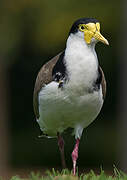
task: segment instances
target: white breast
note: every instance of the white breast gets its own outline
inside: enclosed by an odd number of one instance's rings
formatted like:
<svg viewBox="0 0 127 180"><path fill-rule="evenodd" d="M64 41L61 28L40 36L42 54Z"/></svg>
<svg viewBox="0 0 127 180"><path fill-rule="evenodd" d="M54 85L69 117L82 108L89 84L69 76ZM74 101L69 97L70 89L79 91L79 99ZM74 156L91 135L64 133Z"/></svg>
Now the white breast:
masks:
<svg viewBox="0 0 127 180"><path fill-rule="evenodd" d="M92 45L88 46L85 42L84 39L78 36L71 34L68 39L65 53L65 59L67 70L69 74L69 82L71 86L76 86L80 87L87 88L91 87L92 84L97 78L98 62L96 53L94 49L94 46L96 45L90 46Z"/></svg>

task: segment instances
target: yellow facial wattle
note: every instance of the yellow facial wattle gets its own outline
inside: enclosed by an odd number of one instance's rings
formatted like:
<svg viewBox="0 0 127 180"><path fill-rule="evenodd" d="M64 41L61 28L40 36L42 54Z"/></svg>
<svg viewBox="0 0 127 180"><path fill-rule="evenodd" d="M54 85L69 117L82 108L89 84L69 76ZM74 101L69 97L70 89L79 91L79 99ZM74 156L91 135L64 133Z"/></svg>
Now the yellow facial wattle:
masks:
<svg viewBox="0 0 127 180"><path fill-rule="evenodd" d="M87 44L90 44L92 39L93 38L94 38L99 41L100 41L105 44L108 45L109 45L108 41L101 35L100 30L100 23L95 23L97 24L93 23L90 23L86 24L80 24L79 26L79 30L83 32L84 32L84 38Z"/></svg>

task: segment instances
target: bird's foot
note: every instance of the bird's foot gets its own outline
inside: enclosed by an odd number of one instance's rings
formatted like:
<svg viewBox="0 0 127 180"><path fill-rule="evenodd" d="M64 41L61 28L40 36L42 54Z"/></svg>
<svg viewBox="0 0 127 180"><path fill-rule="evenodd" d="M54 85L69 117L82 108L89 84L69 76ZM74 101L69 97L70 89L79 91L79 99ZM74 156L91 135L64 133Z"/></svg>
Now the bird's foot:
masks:
<svg viewBox="0 0 127 180"><path fill-rule="evenodd" d="M78 151L80 139L78 138L76 141L76 143L73 151L72 154L73 168L73 175L76 175L76 162L78 158Z"/></svg>

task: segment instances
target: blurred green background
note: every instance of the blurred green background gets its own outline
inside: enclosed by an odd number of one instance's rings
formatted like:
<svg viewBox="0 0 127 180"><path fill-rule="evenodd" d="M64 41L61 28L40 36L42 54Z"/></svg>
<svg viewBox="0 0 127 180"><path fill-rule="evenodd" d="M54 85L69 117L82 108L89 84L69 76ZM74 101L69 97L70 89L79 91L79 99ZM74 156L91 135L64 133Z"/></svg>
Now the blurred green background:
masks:
<svg viewBox="0 0 127 180"><path fill-rule="evenodd" d="M116 0L62 0L63 1L55 0L10 0L1 0L0 3L0 100L0 134L0 168L7 167L18 168L33 167L60 167L60 157L56 139L39 139L40 131L34 117L32 100L34 85L37 74L41 66L47 61L65 48L68 33L73 22L81 17L93 17L98 19L101 23L101 31L105 38L109 40L110 46L106 46L100 43L97 44L96 49L100 63L105 73L107 84L107 96L102 110L98 117L84 132L80 146L79 155L78 166L85 168L100 168L100 166L111 170L114 164L119 167L122 167L122 157L125 154L122 148L127 140L122 142L123 137L121 132L123 132L121 122L124 122L124 116L122 121L120 117L122 112L122 104L120 98L121 93L120 89L123 85L120 85L122 75L119 67L124 66L124 61L121 65L122 54L123 55L122 51L124 47L122 41L125 37L122 29L124 29L124 1ZM65 133L65 140L66 156L68 167L72 166L70 155L74 145L74 138ZM123 95L123 100L126 99ZM126 113L126 108L124 110Z"/></svg>

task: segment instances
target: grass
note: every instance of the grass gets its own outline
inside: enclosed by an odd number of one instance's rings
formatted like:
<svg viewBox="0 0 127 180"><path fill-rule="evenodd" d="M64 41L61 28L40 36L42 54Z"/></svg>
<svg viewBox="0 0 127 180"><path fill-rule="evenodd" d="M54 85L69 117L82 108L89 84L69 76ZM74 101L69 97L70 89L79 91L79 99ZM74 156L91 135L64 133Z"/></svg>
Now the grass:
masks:
<svg viewBox="0 0 127 180"><path fill-rule="evenodd" d="M9 180L127 180L127 175L122 172L117 170L117 168L114 168L114 172L113 176L109 175L105 175L107 174L102 170L101 170L100 174L96 175L92 169L89 173L85 174L81 174L79 177L78 174L75 176L74 177L70 171L66 169L61 172L57 171L56 172L53 168L51 173L50 171L49 173L49 170L46 174L48 175L44 176L40 175L40 173L34 174L36 173L31 173L29 177L27 178L23 178L25 179L18 177L20 176L14 176ZM2 178L0 179L2 180Z"/></svg>

